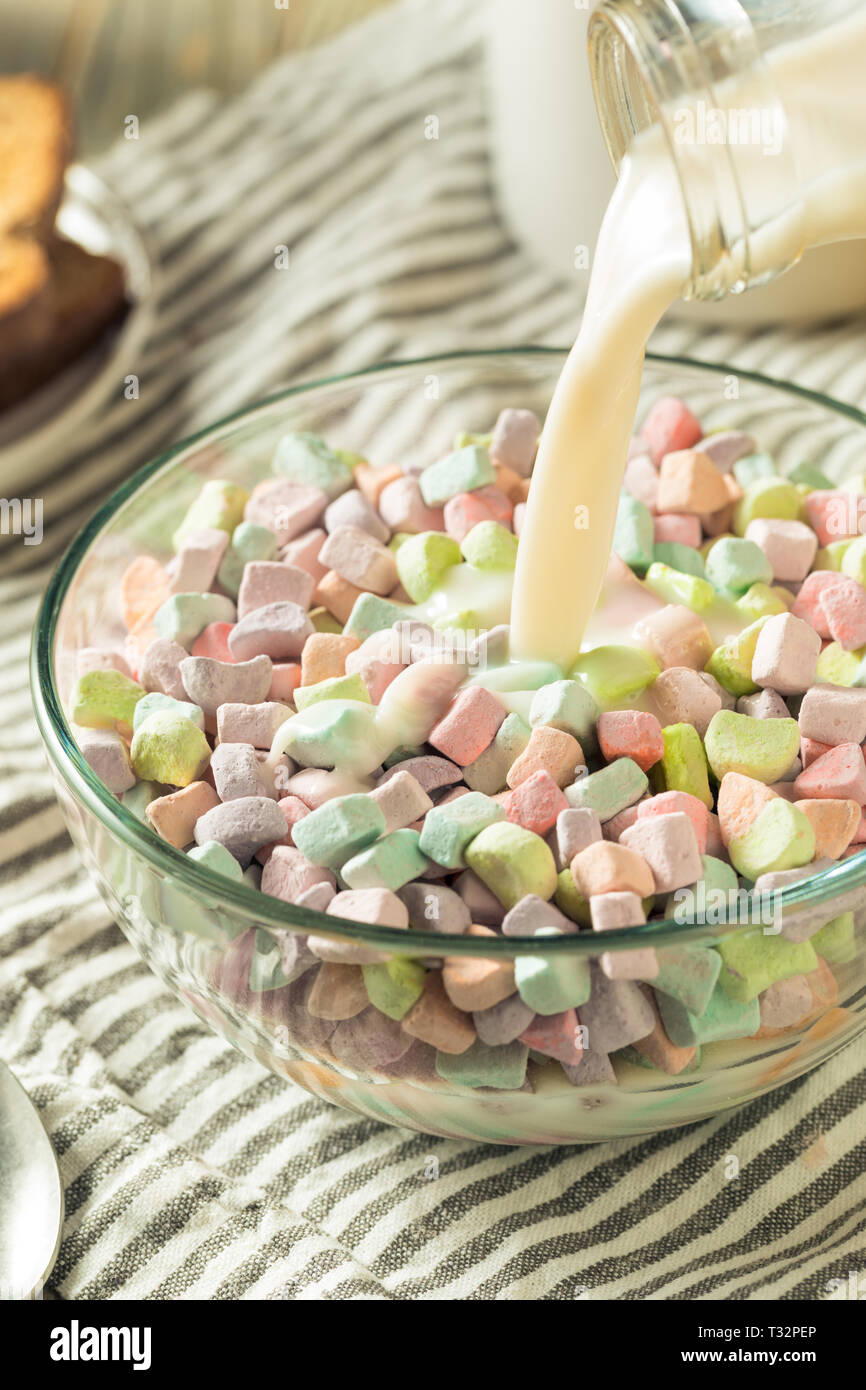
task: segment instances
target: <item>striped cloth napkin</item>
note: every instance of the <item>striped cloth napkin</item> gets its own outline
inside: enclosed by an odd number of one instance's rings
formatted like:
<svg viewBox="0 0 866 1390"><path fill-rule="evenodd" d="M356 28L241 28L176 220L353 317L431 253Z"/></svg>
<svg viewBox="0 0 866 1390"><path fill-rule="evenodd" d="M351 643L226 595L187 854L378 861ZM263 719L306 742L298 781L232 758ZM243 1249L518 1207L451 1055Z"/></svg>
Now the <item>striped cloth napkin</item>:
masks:
<svg viewBox="0 0 866 1390"><path fill-rule="evenodd" d="M66 1298L821 1299L830 1281L862 1266L865 1097L862 1046L854 1044L816 1072L738 1111L675 1132L581 1149L503 1149L404 1132L327 1106L279 1080L211 1034L143 965L100 902L65 832L48 780L28 700L26 666L29 632L49 569L74 531L120 478L169 443L284 382L443 349L571 340L579 316L568 287L553 283L514 246L498 218L490 182L477 7L466 0L408 0L310 53L282 60L236 101L197 91L109 153L100 170L132 205L163 267L157 323L140 364L140 400L117 399L77 441L71 459L32 486L44 499L45 538L41 548L6 539L0 562L0 876L0 1049L40 1107L59 1157L66 1190L65 1236L50 1287ZM664 326L654 347L729 361L865 402L866 372L861 325L812 334L703 332ZM274 276L274 247L290 247L291 274ZM424 140L425 116L439 115L440 139Z"/></svg>

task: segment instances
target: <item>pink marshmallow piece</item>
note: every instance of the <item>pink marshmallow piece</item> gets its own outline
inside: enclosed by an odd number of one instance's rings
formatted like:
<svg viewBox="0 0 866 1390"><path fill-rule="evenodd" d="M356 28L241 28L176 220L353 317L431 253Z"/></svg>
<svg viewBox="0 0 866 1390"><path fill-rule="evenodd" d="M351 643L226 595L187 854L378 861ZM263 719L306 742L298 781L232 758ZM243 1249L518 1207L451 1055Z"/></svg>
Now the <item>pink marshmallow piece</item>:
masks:
<svg viewBox="0 0 866 1390"><path fill-rule="evenodd" d="M504 493L491 485L472 493L460 493L449 499L444 508L444 524L447 534L460 543L473 527L483 521L492 520L510 529L513 513L513 507Z"/></svg>
<svg viewBox="0 0 866 1390"><path fill-rule="evenodd" d="M311 576L316 585L322 580L327 572L327 568L319 562L318 556L327 535L323 528L315 528L304 533L288 543L281 552L281 559L288 564L304 570Z"/></svg>
<svg viewBox="0 0 866 1390"><path fill-rule="evenodd" d="M540 770L532 774L509 793L505 802L507 820L541 836L545 835L556 824L558 816L569 809L564 793L547 771Z"/></svg>
<svg viewBox="0 0 866 1390"><path fill-rule="evenodd" d="M659 543L676 543L697 549L701 545L702 533L699 517L693 515L673 513L665 513L654 517L654 542Z"/></svg>
<svg viewBox="0 0 866 1390"><path fill-rule="evenodd" d="M853 799L861 805L866 804L866 764L859 744L844 743L836 746L816 760L797 777L793 785L797 798L824 798Z"/></svg>
<svg viewBox="0 0 866 1390"><path fill-rule="evenodd" d="M677 812L681 812L687 815L693 826L700 855L706 854L707 848L710 813L704 803L697 797L680 791L672 790L648 798L637 804L637 820L645 819Z"/></svg>
<svg viewBox="0 0 866 1390"><path fill-rule="evenodd" d="M813 530L803 522L763 518L756 518L749 523L745 532L745 539L752 541L761 548L772 568L774 580L781 582L805 580L817 553L818 539Z"/></svg>
<svg viewBox="0 0 866 1390"><path fill-rule="evenodd" d="M237 608L239 619L271 603L287 601L293 602L304 608L309 608L314 586L312 576L304 569L278 561L255 561L247 563L244 568L238 595Z"/></svg>
<svg viewBox="0 0 866 1390"><path fill-rule="evenodd" d="M682 400L674 397L662 397L654 403L647 415L640 430L640 435L647 445L654 464L659 465L666 454L695 447L703 433L699 422Z"/></svg>
<svg viewBox="0 0 866 1390"><path fill-rule="evenodd" d="M822 590L820 602L831 637L846 651L852 651L866 644L866 591L853 579L837 575L838 583L826 585Z"/></svg>
<svg viewBox="0 0 866 1390"><path fill-rule="evenodd" d="M445 757L460 766L466 766L474 761L490 744L506 716L506 710L496 697L481 686L471 686L458 693L443 718L434 726L427 741Z"/></svg>

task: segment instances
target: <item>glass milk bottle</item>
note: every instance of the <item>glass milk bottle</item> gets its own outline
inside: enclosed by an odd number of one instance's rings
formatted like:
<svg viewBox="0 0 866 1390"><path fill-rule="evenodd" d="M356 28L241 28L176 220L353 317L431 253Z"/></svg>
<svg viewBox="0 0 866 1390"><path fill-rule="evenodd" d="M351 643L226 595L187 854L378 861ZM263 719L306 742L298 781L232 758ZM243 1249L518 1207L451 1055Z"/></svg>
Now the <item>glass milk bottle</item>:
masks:
<svg viewBox="0 0 866 1390"><path fill-rule="evenodd" d="M590 67L601 125L611 156L618 167L627 151L641 150L646 171L665 160L675 171L691 240L692 266L685 297L712 300L770 281L796 264L806 250L866 236L866 5L857 0L606 0L591 15L589 30ZM826 304L835 289L816 276L815 305Z"/></svg>

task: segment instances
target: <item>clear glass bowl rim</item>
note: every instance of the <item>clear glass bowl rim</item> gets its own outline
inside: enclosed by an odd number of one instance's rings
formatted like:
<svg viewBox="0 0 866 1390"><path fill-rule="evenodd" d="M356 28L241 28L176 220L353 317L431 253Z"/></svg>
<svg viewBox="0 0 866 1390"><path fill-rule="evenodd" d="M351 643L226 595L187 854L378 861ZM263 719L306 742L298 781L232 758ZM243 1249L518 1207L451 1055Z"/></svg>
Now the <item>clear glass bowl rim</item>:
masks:
<svg viewBox="0 0 866 1390"><path fill-rule="evenodd" d="M108 792L79 752L60 702L54 671L54 642L61 608L80 564L103 529L141 486L192 448L213 444L225 432L282 402L336 387L362 386L409 369L435 370L491 362L563 363L568 349L533 345L436 354L432 356L388 361L353 372L298 383L244 407L178 442L136 471L113 492L70 543L52 575L37 614L30 651L31 691L38 725L47 754L74 798L96 816L102 826L164 877L208 909L227 912L250 927L265 930L311 932L338 938L347 936L398 955L442 954L447 939L447 955L514 957L527 954L597 957L603 944L597 934L584 930L558 937L468 937L376 926L301 908L232 881L194 861L160 839ZM740 379L846 417L866 429L866 412L813 390L738 367L688 357L647 352L646 361L658 366ZM754 930L752 922L690 926L668 918L604 934L604 951L701 943L732 932ZM785 909L814 906L866 885L866 858L862 853L782 891L778 903Z"/></svg>

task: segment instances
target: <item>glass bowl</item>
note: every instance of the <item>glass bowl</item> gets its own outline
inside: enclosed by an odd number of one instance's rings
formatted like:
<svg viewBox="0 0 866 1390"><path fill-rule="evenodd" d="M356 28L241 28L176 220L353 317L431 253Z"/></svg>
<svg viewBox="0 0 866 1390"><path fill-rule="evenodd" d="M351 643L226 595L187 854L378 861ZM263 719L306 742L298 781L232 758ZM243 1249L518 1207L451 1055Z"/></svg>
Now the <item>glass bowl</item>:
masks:
<svg viewBox="0 0 866 1390"><path fill-rule="evenodd" d="M614 1057L616 1081L570 1086L558 1064L531 1054L526 1070L503 1067L499 1087L474 1088L451 1076L447 1058L404 1034L399 1023L372 1009L339 1023L314 1017L305 1008L314 971L287 981L301 936L311 932L367 948L379 963L401 956L441 961L445 939L433 931L399 930L352 923L289 904L217 875L164 843L101 785L78 751L62 706L74 677L76 648L112 644L122 637L117 595L120 574L136 552L169 558L168 538L204 479L226 475L250 487L268 474L274 444L288 430L312 431L376 464L429 462L448 449L456 431L484 431L507 404L532 408L543 416L565 357L560 350L526 349L453 355L393 364L288 390L183 442L138 472L110 497L70 547L50 583L36 625L32 656L32 684L38 723L69 830L110 910L150 967L219 1033L270 1069L324 1099L386 1122L441 1135L512 1144L564 1144L644 1134L702 1119L766 1093L816 1066L858 1035L864 1024L866 949L861 942L866 865L860 854L778 895L784 914L809 912L828 920L851 908L861 934L851 959L832 965L836 986L801 1024L777 1035L704 1046L698 1067L671 1077L628 1053ZM866 417L852 407L735 368L651 356L645 367L641 413L660 395L681 395L709 429L747 428L784 469L808 458L837 479L859 466L866 448ZM447 937L447 956L512 961L522 955L596 960L599 936L582 931L554 938ZM756 928L741 924L684 926L667 920L605 934L605 952L652 944L658 953Z"/></svg>

